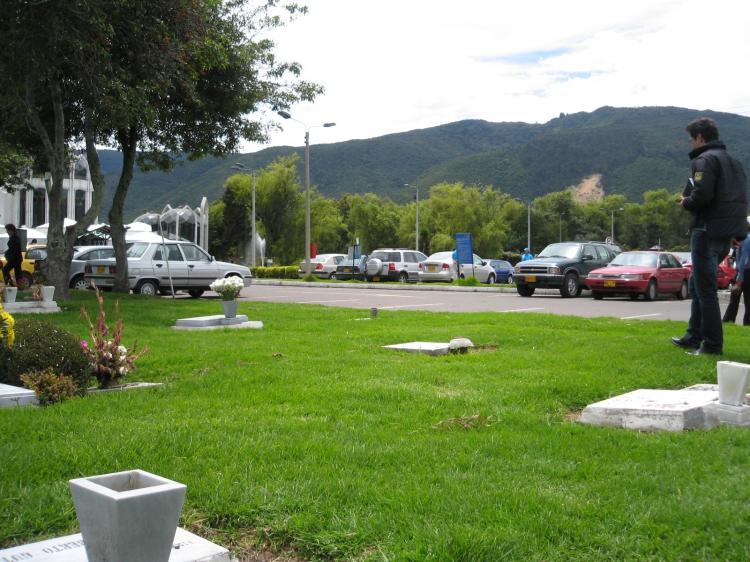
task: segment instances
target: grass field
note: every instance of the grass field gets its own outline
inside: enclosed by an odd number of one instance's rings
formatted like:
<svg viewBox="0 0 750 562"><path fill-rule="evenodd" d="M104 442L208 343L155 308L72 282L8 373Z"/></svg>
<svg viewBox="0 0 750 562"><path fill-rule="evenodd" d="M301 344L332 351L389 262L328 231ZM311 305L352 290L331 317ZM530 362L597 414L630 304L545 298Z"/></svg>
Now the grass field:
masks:
<svg viewBox="0 0 750 562"><path fill-rule="evenodd" d="M349 309L242 302L239 311L265 323L261 331L178 332L170 329L176 318L219 313L218 301L121 297L126 346L135 339L151 348L129 380L166 382L164 388L94 395L46 408L0 409L0 545L7 546L78 531L68 479L140 467L189 486L181 524L239 552L248 543L309 560L394 560L487 561L512 560L750 560L750 484L750 431L730 428L672 434L597 428L576 424L575 416L586 404L638 388L680 388L700 382L715 382L715 362L707 357L691 357L668 343L669 336L682 334L684 323L571 318L534 314L464 314L382 311L375 320L359 321L367 313ZM470 337L482 350L464 356L431 357L387 351L379 346L415 340L445 341L455 336ZM76 294L63 313L47 318L85 337L79 307L96 308L92 294ZM725 358L750 363L746 329L727 327Z"/></svg>

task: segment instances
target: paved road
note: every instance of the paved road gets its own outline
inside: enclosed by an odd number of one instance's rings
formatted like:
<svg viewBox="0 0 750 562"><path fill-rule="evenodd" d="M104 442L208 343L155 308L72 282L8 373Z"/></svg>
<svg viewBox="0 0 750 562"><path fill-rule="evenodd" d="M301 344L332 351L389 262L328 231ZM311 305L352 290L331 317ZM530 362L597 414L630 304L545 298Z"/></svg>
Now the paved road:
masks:
<svg viewBox="0 0 750 562"><path fill-rule="evenodd" d="M406 289L369 284L366 289L344 285L322 286L318 284L300 286L254 284L241 293L242 300L254 301L295 303L368 309L374 307L383 310L417 310L463 312L484 312L547 313L588 317L610 316L622 319L665 320L688 321L691 300L680 301L670 298L649 302L641 300L633 301L626 298L615 298L596 301L586 294L580 298L564 299L557 294L538 295L528 298L521 297L514 292L500 292L496 290L475 292L465 292L445 290L419 290L415 285ZM722 310L727 305L723 301ZM738 317L742 318L742 308Z"/></svg>

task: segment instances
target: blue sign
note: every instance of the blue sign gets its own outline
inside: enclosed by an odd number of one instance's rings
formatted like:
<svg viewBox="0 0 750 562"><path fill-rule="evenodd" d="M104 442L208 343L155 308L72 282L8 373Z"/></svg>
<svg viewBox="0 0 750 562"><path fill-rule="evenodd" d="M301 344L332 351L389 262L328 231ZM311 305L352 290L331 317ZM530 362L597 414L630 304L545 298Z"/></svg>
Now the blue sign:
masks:
<svg viewBox="0 0 750 562"><path fill-rule="evenodd" d="M473 264L473 250L472 233L455 233L456 248L458 256L458 262L461 264Z"/></svg>

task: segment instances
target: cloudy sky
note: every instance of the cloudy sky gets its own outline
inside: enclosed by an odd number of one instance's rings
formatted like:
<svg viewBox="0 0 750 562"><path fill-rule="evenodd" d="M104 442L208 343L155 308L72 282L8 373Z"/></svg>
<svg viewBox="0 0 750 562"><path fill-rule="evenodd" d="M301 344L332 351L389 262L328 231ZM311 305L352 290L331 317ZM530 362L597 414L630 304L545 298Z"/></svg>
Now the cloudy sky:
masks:
<svg viewBox="0 0 750 562"><path fill-rule="evenodd" d="M559 114L593 110L604 105L627 107L666 105L731 112L750 116L750 3L746 0L705 1L689 0L531 0L511 2L503 0L305 0L310 12L272 35L279 59L302 63L304 79L322 84L327 91L312 104L294 105L291 114L311 127L327 122L336 122L336 128L311 128L311 144L368 138L462 120L545 122ZM285 130L275 133L269 146L304 144L304 126L277 118ZM256 151L263 146L247 144L245 151Z"/></svg>

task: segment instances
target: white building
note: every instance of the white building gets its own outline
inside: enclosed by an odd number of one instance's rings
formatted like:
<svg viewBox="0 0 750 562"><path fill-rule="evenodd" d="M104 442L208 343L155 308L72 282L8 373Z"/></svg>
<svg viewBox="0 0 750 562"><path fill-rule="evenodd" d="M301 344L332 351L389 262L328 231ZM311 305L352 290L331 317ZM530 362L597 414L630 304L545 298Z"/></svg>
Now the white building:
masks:
<svg viewBox="0 0 750 562"><path fill-rule="evenodd" d="M29 183L33 188L19 188L10 193L0 189L0 225L12 223L19 227L35 227L49 222L49 199L45 183L51 181L48 177L29 177ZM71 164L68 177L64 180L63 185L64 192L63 196L66 207L66 217L73 220L79 220L91 206L93 190L88 163L84 156L80 156L77 160Z"/></svg>

